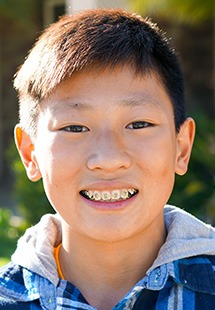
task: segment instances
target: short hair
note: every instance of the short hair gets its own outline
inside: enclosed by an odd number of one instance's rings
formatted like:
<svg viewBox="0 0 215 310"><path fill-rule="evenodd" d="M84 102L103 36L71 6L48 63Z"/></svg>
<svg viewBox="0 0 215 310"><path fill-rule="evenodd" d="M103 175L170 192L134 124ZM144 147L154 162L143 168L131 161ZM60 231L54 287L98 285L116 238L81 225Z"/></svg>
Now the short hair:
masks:
<svg viewBox="0 0 215 310"><path fill-rule="evenodd" d="M87 10L75 15L66 15L62 17L55 23L51 25L43 32L30 52L26 60L17 73L15 77L14 85L19 94L20 116L20 123L27 132L31 135L35 135L39 104L44 99L63 81L71 77L74 73L90 66L97 68L115 67L115 66L128 64L134 69L135 73L142 74L146 74L152 72L158 73L159 77L169 96L173 107L176 131L178 132L185 119L184 90L184 80L182 70L176 52L170 45L169 41L161 30L148 18L145 19L138 15L117 9L97 9L93 10Z"/></svg>

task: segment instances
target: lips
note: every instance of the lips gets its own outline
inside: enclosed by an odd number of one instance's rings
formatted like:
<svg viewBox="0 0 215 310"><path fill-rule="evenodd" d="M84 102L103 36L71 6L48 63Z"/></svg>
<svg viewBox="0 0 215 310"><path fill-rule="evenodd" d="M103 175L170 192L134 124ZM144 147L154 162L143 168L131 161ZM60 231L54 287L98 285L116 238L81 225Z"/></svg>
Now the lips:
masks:
<svg viewBox="0 0 215 310"><path fill-rule="evenodd" d="M95 190L84 190L80 191L80 194L85 198L91 201L104 202L113 202L125 200L129 199L134 196L138 193L138 190L133 188L128 188L130 189L124 189L108 191L108 190L103 191Z"/></svg>

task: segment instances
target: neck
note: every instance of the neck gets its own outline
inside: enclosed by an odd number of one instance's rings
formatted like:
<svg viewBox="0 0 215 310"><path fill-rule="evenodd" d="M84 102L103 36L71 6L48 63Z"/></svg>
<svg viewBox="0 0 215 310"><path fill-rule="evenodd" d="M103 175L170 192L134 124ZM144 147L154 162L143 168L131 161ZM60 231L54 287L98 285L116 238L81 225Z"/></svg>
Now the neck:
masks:
<svg viewBox="0 0 215 310"><path fill-rule="evenodd" d="M79 289L90 304L101 310L106 309L111 309L116 303L120 301L123 297L139 280L145 276L146 272L152 264L157 256L159 250L165 240L166 235L164 224L159 228L146 230L137 236L127 239L115 242L103 242L85 237L74 232L68 232L68 226L65 232L63 227L63 236L67 236L62 242L62 247L60 253L60 261L63 273L65 278L79 288Z"/></svg>

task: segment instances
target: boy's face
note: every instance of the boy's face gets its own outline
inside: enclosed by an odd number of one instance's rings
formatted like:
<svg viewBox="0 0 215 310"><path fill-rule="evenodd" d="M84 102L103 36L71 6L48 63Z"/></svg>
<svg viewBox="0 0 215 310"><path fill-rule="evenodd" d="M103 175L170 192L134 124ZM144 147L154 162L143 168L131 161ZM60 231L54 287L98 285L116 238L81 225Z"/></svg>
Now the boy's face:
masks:
<svg viewBox="0 0 215 310"><path fill-rule="evenodd" d="M147 229L151 231L164 228L163 217L163 208L170 196L173 186L175 172L181 174L186 172L192 143L194 127L192 120L187 120L183 125L180 133L176 134L174 122L173 110L169 97L161 84L154 74L143 77L135 75L129 67L109 69L99 72L91 69L76 73L73 77L59 85L50 97L42 103L38 123L37 134L32 147L28 138L24 133L17 138L17 143L23 158L27 158L25 165L30 179L37 180L42 176L46 193L54 208L61 216L72 233L82 234L91 238L111 241L124 239L142 233Z"/></svg>

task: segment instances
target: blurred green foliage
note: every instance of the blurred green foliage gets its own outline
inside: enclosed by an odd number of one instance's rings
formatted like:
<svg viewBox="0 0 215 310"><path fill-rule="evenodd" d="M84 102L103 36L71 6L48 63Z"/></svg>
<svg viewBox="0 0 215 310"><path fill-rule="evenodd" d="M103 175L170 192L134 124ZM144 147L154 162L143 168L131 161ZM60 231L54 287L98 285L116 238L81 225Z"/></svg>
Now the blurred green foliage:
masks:
<svg viewBox="0 0 215 310"><path fill-rule="evenodd" d="M6 263L9 259L14 250L18 239L23 233L27 227L27 226L24 220L19 217L13 215L12 211L8 209L0 208L0 228L1 226L0 233L0 266Z"/></svg>
<svg viewBox="0 0 215 310"><path fill-rule="evenodd" d="M214 13L215 7L214 0L167 0L163 1L153 0L144 0L146 1L138 0L127 0L132 10L139 12L141 14L145 14L154 15L166 18L175 22L176 20L191 24L193 24L206 21L214 18Z"/></svg>
<svg viewBox="0 0 215 310"><path fill-rule="evenodd" d="M38 5L37 1L21 0L17 1L11 0L0 0L0 6L1 16L8 17L8 18L16 21L16 23L19 23L25 26L25 29L28 30L26 26L27 23L31 22L31 19L35 17L35 13L37 9Z"/></svg>

